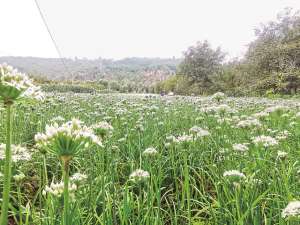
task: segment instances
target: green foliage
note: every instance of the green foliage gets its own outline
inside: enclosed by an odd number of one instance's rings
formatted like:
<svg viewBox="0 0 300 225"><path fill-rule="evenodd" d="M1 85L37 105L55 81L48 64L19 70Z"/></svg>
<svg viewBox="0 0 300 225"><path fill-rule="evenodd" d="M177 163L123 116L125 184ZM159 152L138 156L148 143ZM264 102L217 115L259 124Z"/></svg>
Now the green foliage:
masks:
<svg viewBox="0 0 300 225"><path fill-rule="evenodd" d="M46 92L62 92L60 93L66 92L83 93L94 93L95 91L95 89L91 87L81 86L83 85L79 85L73 84L75 85L69 84L47 84L42 86L42 90Z"/></svg>
<svg viewBox="0 0 300 225"><path fill-rule="evenodd" d="M244 59L240 60L235 60L221 64L225 56L220 49L213 50L207 41L198 43L194 46L190 47L184 54L185 58L179 66L179 73L185 75L190 79L189 88L177 89L177 93L181 92L187 94L191 92L202 94L210 94L219 91L225 92L229 95L269 95L270 93L277 94L295 94L299 91L300 83L300 13L288 8L278 14L277 20L263 25L256 30L256 40L251 43ZM170 79L164 84L172 83ZM165 85L166 90L172 89Z"/></svg>
<svg viewBox="0 0 300 225"><path fill-rule="evenodd" d="M191 79L196 82L207 83L211 82L210 76L216 73L220 70L222 62L225 56L225 55L220 48L215 49L217 50L212 49L207 40L203 42L199 42L194 46L189 47L184 53L184 58L183 62L179 66L179 73L187 76Z"/></svg>
<svg viewBox="0 0 300 225"><path fill-rule="evenodd" d="M191 81L189 81L187 77L180 75L175 75L168 78L168 79L157 84L154 89L155 89L155 93L166 93L173 92L177 94L186 95L192 94L194 89L196 88L192 88L193 85Z"/></svg>
<svg viewBox="0 0 300 225"><path fill-rule="evenodd" d="M103 137L104 148L89 146L78 153L78 157L70 162L70 177L78 172L87 176L71 193L69 216L72 220L72 225L116 225L140 225L144 224L155 225L170 224L217 225L221 224L242 225L278 224L299 224L299 218L293 223L289 222L280 215L290 200L299 199L299 140L300 136L298 100L270 100L255 98L227 98L218 102L210 98L163 97L147 95L112 95L57 93L35 106L17 103L12 127L14 143L24 143L32 155L32 160L18 162L11 167L13 175L22 172L25 176L23 182L12 181L10 217L11 224L43 224L63 224L63 196L48 192L42 194L46 186L62 181L62 169L57 157L47 152L44 156L32 144L34 135L38 132L44 131L46 124L63 123L74 117L84 121L89 127L107 119L114 129L111 135ZM181 144L173 140L191 135L191 127L207 129L211 135L196 138ZM263 134L274 137L278 140L278 145L266 147L255 145L252 139ZM254 114L262 112L270 112L258 120L261 125L250 129L237 127L238 123L247 119L253 120ZM150 176L144 183L130 182L130 174L139 168L149 172ZM5 140L5 117L4 109L0 107L0 142ZM224 177L224 172L237 169L246 176L241 180ZM244 152L237 151L232 146L238 143L246 143L249 149ZM157 150L157 155L147 156L142 153L151 146ZM224 107L224 103L228 105L228 112L207 111ZM281 159L278 155L278 151L284 151L288 154ZM0 160L1 173L4 161ZM1 182L0 193L4 187ZM266 110L266 105L273 106ZM285 107L275 110L280 105Z"/></svg>
<svg viewBox="0 0 300 225"><path fill-rule="evenodd" d="M299 80L300 62L300 15L299 11L294 13L290 7L278 14L278 20L269 23L256 30L257 39L250 44L246 57L245 63L247 63L251 69L249 72L248 78L256 81L257 83L256 88L260 93L273 91L275 93L292 94L297 93L300 86Z"/></svg>

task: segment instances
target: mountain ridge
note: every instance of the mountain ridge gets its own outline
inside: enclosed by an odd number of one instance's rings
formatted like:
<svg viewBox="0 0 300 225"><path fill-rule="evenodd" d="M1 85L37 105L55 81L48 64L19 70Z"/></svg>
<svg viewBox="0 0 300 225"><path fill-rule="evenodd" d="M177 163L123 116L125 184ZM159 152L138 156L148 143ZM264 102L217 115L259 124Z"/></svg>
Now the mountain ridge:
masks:
<svg viewBox="0 0 300 225"><path fill-rule="evenodd" d="M176 74L176 69L181 60L177 58L145 58L135 57L120 59L121 60L104 59L100 58L96 59L74 58L76 59L64 58L63 59L57 58L47 58L19 56L0 56L0 63L7 63L18 69L19 71L27 73L31 76L49 80L71 80L94 81L101 80L124 81L138 83L147 86L166 79L170 76Z"/></svg>

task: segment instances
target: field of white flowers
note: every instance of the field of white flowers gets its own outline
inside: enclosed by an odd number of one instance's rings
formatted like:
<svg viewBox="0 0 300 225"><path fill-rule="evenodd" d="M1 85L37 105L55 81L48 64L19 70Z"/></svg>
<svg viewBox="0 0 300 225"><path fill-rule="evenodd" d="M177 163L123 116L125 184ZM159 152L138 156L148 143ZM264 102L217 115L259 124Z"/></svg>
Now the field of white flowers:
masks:
<svg viewBox="0 0 300 225"><path fill-rule="evenodd" d="M0 143L5 143L0 145L0 189L2 198L1 217L2 225L8 217L8 224L61 224L148 225L164 224L223 225L300 224L300 151L300 101L279 99L275 100L260 98L229 98L220 93L207 97L196 97L120 94L99 95L95 94L53 93L43 97L43 101L35 102L21 101L11 98L12 102L4 101L13 94L3 87L16 78L5 78L5 82L0 80L0 90L7 90L0 93L4 103L0 108ZM21 90L41 99L39 92L28 85ZM8 146L11 153L11 164L7 161ZM8 192L8 204L4 203ZM8 214L3 216L6 206Z"/></svg>

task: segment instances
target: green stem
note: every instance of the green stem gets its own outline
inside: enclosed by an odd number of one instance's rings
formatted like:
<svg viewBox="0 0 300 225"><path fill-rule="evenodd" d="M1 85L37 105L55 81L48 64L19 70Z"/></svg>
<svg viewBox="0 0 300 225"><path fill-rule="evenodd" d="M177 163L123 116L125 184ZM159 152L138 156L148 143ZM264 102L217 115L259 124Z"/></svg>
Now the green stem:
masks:
<svg viewBox="0 0 300 225"><path fill-rule="evenodd" d="M23 212L22 211L22 204L21 191L20 184L18 184L17 189L18 195L19 209L19 225L22 225L23 224L22 217Z"/></svg>
<svg viewBox="0 0 300 225"><path fill-rule="evenodd" d="M184 154L184 183L186 194L187 205L188 215L188 220L189 220L188 224L191 224L191 210L190 203L191 205L190 192L190 186L189 175L188 160L187 153L185 149Z"/></svg>
<svg viewBox="0 0 300 225"><path fill-rule="evenodd" d="M69 225L68 221L69 203L69 160L63 160L63 171L64 189L64 221L64 225Z"/></svg>
<svg viewBox="0 0 300 225"><path fill-rule="evenodd" d="M46 156L44 153L43 158L43 162L44 172L44 176L45 180L44 181L45 183L43 184L48 185L48 181L47 168L46 160Z"/></svg>
<svg viewBox="0 0 300 225"><path fill-rule="evenodd" d="M6 146L5 155L4 176L4 182L3 195L3 200L2 204L1 211L0 225L7 225L8 208L9 200L10 187L11 179L11 163L12 159L11 146L12 139L11 124L12 126L11 109L12 103L7 103L6 105L5 103L7 115L6 118Z"/></svg>

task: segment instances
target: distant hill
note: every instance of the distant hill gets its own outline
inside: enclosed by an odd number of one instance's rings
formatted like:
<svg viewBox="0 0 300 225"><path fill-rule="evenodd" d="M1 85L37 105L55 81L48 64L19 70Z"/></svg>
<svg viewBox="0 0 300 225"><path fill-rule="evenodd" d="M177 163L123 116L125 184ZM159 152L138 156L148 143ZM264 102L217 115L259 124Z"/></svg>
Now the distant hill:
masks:
<svg viewBox="0 0 300 225"><path fill-rule="evenodd" d="M127 58L120 60L114 60L98 58L94 60L84 59L68 59L28 57L13 57L10 56L6 57L0 57L0 63L6 62L21 71L29 74L29 75L51 80L90 80L94 81L99 80L103 80L125 81L137 83L142 83L145 87L156 82L164 80L175 73L177 65L180 63L181 59L172 58L168 59L156 58Z"/></svg>

